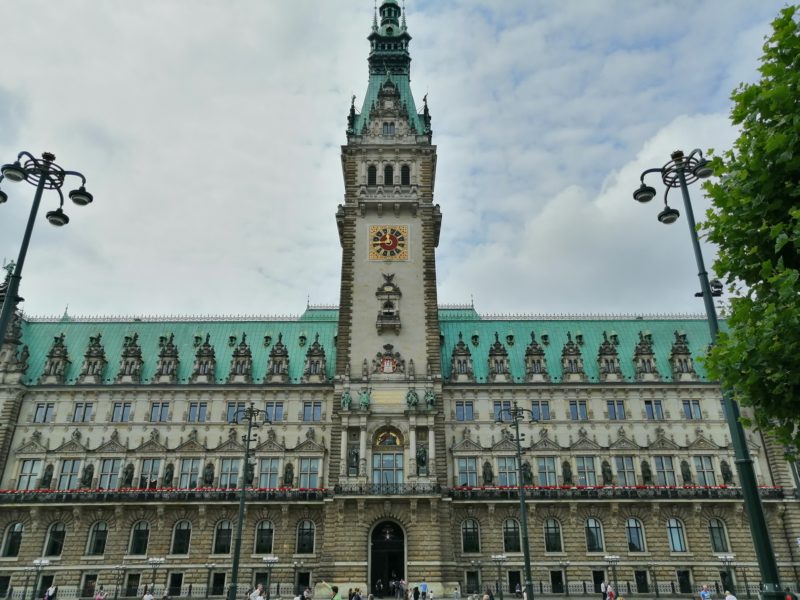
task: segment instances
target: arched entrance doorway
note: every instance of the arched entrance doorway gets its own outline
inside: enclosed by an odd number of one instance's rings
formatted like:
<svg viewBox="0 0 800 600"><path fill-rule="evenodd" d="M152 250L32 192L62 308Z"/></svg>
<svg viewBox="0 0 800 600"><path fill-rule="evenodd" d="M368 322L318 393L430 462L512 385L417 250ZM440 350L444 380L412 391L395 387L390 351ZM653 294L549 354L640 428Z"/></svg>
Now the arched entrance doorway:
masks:
<svg viewBox="0 0 800 600"><path fill-rule="evenodd" d="M390 521L384 521L377 524L372 530L370 544L371 551L370 562L370 591L378 597L391 595L389 583L393 580L398 580L405 577L405 536L403 530L397 523Z"/></svg>

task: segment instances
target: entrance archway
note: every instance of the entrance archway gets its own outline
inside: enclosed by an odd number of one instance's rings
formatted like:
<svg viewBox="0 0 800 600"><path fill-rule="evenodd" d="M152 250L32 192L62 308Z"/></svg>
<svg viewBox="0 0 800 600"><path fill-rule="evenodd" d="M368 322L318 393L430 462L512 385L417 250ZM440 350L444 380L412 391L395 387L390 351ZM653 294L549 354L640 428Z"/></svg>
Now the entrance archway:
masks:
<svg viewBox="0 0 800 600"><path fill-rule="evenodd" d="M381 521L373 528L370 541L370 592L379 597L384 596L389 597L392 593L388 582L405 578L405 536L403 530L397 523L390 521Z"/></svg>

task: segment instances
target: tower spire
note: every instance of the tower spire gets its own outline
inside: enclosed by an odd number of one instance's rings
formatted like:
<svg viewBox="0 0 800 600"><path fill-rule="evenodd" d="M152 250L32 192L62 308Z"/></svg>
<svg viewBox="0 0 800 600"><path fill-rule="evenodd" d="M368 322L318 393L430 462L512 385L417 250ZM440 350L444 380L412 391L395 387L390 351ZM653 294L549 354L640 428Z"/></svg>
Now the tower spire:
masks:
<svg viewBox="0 0 800 600"><path fill-rule="evenodd" d="M375 0L374 3L374 10L372 28L373 32L378 30L378 24L377 15L378 11L377 8L377 0Z"/></svg>
<svg viewBox="0 0 800 600"><path fill-rule="evenodd" d="M407 29L406 17L405 4L405 0L402 0L402 18L401 27L402 31L406 31Z"/></svg>

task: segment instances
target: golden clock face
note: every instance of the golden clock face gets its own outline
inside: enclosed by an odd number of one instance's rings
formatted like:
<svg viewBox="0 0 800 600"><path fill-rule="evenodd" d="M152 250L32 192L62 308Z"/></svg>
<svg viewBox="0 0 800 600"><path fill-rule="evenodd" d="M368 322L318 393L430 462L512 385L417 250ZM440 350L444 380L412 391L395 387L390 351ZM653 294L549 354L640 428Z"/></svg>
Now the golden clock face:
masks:
<svg viewBox="0 0 800 600"><path fill-rule="evenodd" d="M369 231L369 260L408 260L408 242L409 234L407 225L371 225Z"/></svg>

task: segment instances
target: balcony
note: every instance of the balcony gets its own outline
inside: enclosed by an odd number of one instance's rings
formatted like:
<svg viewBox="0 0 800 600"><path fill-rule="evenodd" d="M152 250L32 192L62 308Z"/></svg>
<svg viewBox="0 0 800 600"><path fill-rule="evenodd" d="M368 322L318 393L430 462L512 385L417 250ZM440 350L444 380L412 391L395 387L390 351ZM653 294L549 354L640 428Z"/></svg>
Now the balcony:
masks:
<svg viewBox="0 0 800 600"><path fill-rule="evenodd" d="M701 499L742 500L741 488L720 486L525 486L526 498L533 500L592 500L621 499L644 500L673 499ZM455 500L500 500L504 499L515 500L519 498L517 486L468 487L468 486L449 488L449 496ZM762 499L780 499L784 497L784 488L763 486L758 489Z"/></svg>
<svg viewBox="0 0 800 600"><path fill-rule="evenodd" d="M389 495L394 496L441 495L442 488L438 484L432 483L423 483L413 484L409 483L401 484L382 484L366 483L364 484L350 484L338 485L334 487L334 496L385 496Z"/></svg>

